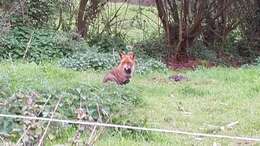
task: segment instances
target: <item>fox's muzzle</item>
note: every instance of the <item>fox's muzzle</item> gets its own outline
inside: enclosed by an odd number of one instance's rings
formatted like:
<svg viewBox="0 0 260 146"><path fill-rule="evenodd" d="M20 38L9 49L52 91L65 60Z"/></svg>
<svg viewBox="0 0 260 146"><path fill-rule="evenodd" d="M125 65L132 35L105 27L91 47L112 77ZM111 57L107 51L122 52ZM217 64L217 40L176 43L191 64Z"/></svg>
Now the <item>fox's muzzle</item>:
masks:
<svg viewBox="0 0 260 146"><path fill-rule="evenodd" d="M127 74L131 74L132 71L131 68L124 68L124 70Z"/></svg>

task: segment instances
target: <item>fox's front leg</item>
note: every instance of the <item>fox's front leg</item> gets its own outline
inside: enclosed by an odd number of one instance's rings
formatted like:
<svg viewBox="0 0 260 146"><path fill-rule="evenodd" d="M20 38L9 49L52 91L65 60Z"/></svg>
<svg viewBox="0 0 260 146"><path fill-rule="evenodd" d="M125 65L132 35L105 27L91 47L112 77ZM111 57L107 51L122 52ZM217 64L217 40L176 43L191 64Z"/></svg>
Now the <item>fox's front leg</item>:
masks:
<svg viewBox="0 0 260 146"><path fill-rule="evenodd" d="M117 84L117 78L116 80L115 76L110 73L106 75L103 80L103 83L105 83L109 81L116 82Z"/></svg>

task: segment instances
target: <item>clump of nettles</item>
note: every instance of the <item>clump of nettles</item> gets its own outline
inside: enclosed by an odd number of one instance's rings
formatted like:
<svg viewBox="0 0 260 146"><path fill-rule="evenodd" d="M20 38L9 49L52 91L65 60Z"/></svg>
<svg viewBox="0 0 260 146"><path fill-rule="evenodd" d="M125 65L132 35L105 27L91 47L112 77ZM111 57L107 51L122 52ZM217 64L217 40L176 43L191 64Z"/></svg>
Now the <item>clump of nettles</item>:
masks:
<svg viewBox="0 0 260 146"><path fill-rule="evenodd" d="M113 53L115 54L109 53L99 53L93 49L89 49L88 51L77 53L70 57L64 58L60 61L61 66L68 68L70 68L76 70L80 70L82 71L90 69L99 70L111 69L119 64L119 57L118 53ZM163 72L167 70L166 65L160 61L156 60L152 58L148 58L138 57L137 59L136 72L141 74L156 71Z"/></svg>

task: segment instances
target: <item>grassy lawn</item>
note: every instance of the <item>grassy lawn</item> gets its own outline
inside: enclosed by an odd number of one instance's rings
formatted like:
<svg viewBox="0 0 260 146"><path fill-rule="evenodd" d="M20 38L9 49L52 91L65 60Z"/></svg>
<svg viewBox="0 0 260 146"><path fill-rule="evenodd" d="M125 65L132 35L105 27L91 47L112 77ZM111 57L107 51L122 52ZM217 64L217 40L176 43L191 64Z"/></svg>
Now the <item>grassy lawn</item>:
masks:
<svg viewBox="0 0 260 146"><path fill-rule="evenodd" d="M245 136L260 137L260 69L255 67L239 69L229 68L220 68L200 69L193 71L178 72L188 78L188 81L176 82L168 80L169 75L177 74L177 72L157 73L152 73L144 75L136 75L131 83L126 86L140 89L140 97L144 102L129 113L125 118L126 122L128 120L145 123L146 127L162 128L169 129L175 129L192 132L200 132L212 134L220 134L236 136ZM40 66L34 64L12 63L0 63L0 83L7 81L11 83L11 89L13 92L28 88L32 88L38 90L46 89L51 90L58 89L60 90L75 86L79 83L84 83L101 86L101 83L104 72L89 71L83 72L79 72L61 68L56 65L50 64L44 64ZM121 133L112 132L107 132L97 141L96 145L100 146L131 145L211 145L215 142L224 145L230 145L239 142L237 141L222 139L202 138L180 135L152 133L148 135L126 136ZM69 137L74 136L74 130L66 130L63 137L47 142L50 145L67 142ZM234 121L239 123L231 127L227 126Z"/></svg>
<svg viewBox="0 0 260 146"><path fill-rule="evenodd" d="M137 120L144 119L147 121L147 127L153 127L171 129L177 129L187 131L200 132L214 134L220 134L238 136L259 136L260 131L260 74L259 70L253 68L247 69L215 68L217 69L190 71L183 73L190 80L182 83L174 83L167 80L167 75L157 74L153 74L137 77L132 85L143 89L143 98L145 102L145 106L136 109L129 117ZM211 145L215 142L220 144L229 145L238 142L227 140L203 138L199 140L193 137L172 135L168 134L156 134L155 140L147 145ZM143 142L129 141L129 139L115 139L114 137L110 137L104 140L104 142L99 145L105 145L110 142L113 145L143 145L148 142ZM230 129L227 125L238 120L238 124L231 128Z"/></svg>

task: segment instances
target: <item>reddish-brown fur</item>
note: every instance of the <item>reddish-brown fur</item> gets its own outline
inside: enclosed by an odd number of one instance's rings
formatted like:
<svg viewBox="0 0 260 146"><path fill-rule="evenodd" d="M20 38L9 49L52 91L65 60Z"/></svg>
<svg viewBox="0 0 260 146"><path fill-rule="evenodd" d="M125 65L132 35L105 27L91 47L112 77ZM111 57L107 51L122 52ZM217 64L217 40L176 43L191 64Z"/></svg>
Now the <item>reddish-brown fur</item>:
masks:
<svg viewBox="0 0 260 146"><path fill-rule="evenodd" d="M120 55L120 64L115 68L110 71L104 78L103 83L110 81L117 83L119 85L121 85L129 83L135 69L135 54L132 52L128 52L130 53L126 54L123 52L121 52Z"/></svg>

